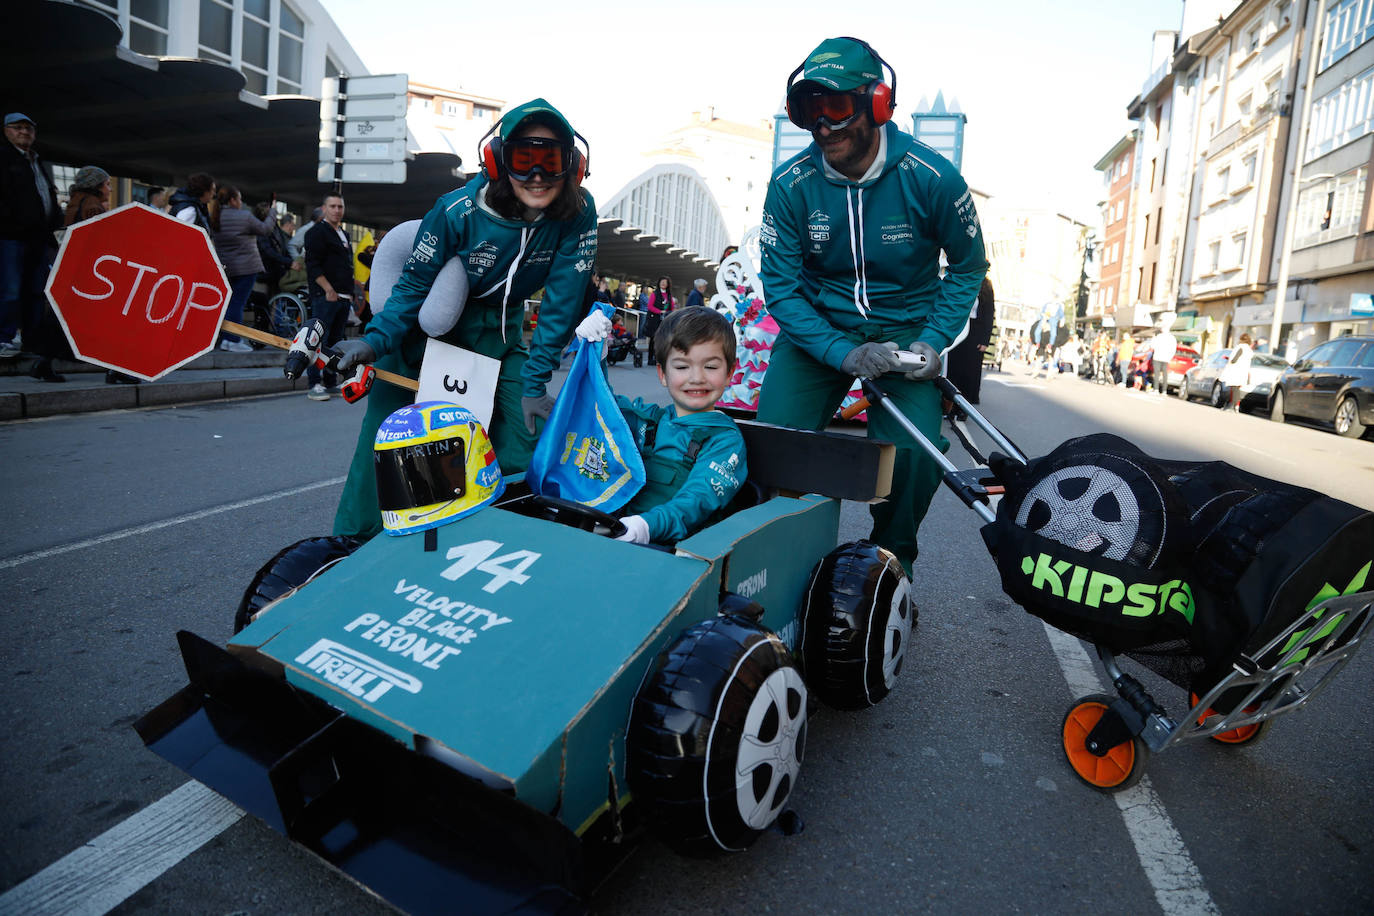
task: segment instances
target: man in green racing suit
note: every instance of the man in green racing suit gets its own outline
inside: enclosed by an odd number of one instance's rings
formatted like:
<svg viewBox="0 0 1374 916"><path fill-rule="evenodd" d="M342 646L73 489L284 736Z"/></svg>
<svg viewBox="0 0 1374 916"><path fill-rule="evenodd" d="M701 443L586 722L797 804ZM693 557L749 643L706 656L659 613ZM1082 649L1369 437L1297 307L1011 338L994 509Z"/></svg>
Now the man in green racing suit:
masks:
<svg viewBox="0 0 1374 916"><path fill-rule="evenodd" d="M890 87L883 81L882 60L866 43L847 37L823 41L789 79L787 103L790 120L812 133L814 143L774 171L762 215L760 272L769 311L780 327L760 394L758 420L798 428L823 429L857 377L878 378L895 405L929 438L942 447L940 393L930 380L940 374L940 353L952 343L966 323L989 265L970 190L952 164L890 122L895 102L895 72ZM940 480L940 469L882 408L868 410L868 435L898 445L891 495L873 508L873 540L894 553L909 577L917 554L917 530ZM926 356L926 366L899 374L896 348ZM948 262L942 276L940 259L942 249Z"/></svg>

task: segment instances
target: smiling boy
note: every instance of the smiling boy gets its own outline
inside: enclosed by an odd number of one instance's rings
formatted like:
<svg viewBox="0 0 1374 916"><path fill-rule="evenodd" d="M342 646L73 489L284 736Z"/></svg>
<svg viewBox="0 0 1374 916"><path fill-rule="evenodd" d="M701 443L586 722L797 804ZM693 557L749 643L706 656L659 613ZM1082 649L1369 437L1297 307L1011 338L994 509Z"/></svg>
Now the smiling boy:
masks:
<svg viewBox="0 0 1374 916"><path fill-rule="evenodd" d="M704 526L728 505L747 475L744 441L733 420L715 407L735 368L736 340L731 322L713 309L699 306L679 309L666 316L652 340L659 381L667 390L673 404L665 406L615 395L647 469L645 485L622 510L621 519L628 531L618 539L640 544L676 542ZM580 326L577 333L595 340L605 335L610 320L597 322L594 315L589 321L598 326L590 335Z"/></svg>

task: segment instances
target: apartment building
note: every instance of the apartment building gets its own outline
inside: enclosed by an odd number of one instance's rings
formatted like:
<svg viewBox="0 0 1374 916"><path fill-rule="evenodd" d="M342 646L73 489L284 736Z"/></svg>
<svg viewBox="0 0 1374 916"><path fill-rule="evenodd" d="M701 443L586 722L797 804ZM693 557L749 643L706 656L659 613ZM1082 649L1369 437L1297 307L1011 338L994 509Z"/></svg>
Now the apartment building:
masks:
<svg viewBox="0 0 1374 916"><path fill-rule="evenodd" d="M1374 0L1328 0L1326 14L1316 33L1319 41L1308 125L1297 182L1297 208L1290 260L1289 302L1297 305L1285 310L1284 322L1292 321L1293 349L1300 353L1325 340L1345 334L1374 334L1374 221L1369 174L1374 162ZM1267 313L1272 316L1272 295Z"/></svg>
<svg viewBox="0 0 1374 916"><path fill-rule="evenodd" d="M1094 168L1102 173L1106 197L1099 205L1102 218L1101 242L1098 247L1099 280L1097 289L1089 304L1089 315L1100 317L1102 327L1116 327L1119 319L1127 330L1134 324L1135 311L1130 282L1133 214L1132 209L1140 131L1132 128L1099 159Z"/></svg>

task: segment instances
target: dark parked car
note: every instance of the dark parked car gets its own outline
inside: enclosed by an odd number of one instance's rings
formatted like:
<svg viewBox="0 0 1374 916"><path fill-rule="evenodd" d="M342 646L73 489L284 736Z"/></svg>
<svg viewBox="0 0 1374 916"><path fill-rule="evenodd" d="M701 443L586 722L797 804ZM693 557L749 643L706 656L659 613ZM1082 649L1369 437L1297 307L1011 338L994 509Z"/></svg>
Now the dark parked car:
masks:
<svg viewBox="0 0 1374 916"><path fill-rule="evenodd" d="M1279 423L1291 417L1306 418L1332 424L1335 432L1351 438L1361 438L1374 423L1374 336L1344 336L1319 345L1304 355L1276 381L1269 403L1270 417Z"/></svg>

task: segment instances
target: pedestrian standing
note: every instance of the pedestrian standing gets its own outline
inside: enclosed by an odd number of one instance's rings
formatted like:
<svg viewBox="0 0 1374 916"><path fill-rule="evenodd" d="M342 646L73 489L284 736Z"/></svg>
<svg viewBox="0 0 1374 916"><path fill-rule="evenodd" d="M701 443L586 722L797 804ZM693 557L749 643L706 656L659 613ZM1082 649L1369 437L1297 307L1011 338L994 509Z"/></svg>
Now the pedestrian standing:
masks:
<svg viewBox="0 0 1374 916"><path fill-rule="evenodd" d="M1152 347L1153 381L1155 391L1163 396L1168 394L1168 368L1177 351L1177 341L1170 331L1167 322L1161 324L1160 332L1153 338Z"/></svg>
<svg viewBox="0 0 1374 916"><path fill-rule="evenodd" d="M241 194L233 185L220 185L208 208L213 242L230 284L231 293L224 320L241 324L244 310L263 265L256 239L272 231L276 223L274 209L261 219L245 206ZM230 352L252 352L253 347L233 334L221 333L220 349Z"/></svg>
<svg viewBox="0 0 1374 916"><path fill-rule="evenodd" d="M308 231L304 241L304 257L307 275L311 282L311 315L324 324L325 332L322 345L331 347L343 338L354 292L354 262L351 242L341 226L345 212L343 195L331 193L325 196L321 208L323 218ZM321 369L312 363L306 371L309 384L308 398L319 401L328 400L330 395L327 389L337 387L337 378L333 369Z"/></svg>
<svg viewBox="0 0 1374 916"><path fill-rule="evenodd" d="M16 357L24 347L47 358L45 371L34 370L35 377L52 382L66 381L52 370L50 355L40 327L46 303L44 288L56 249L53 233L63 222L51 168L34 149L37 133L36 123L24 113L12 112L4 116L5 143L0 144L0 357Z"/></svg>

